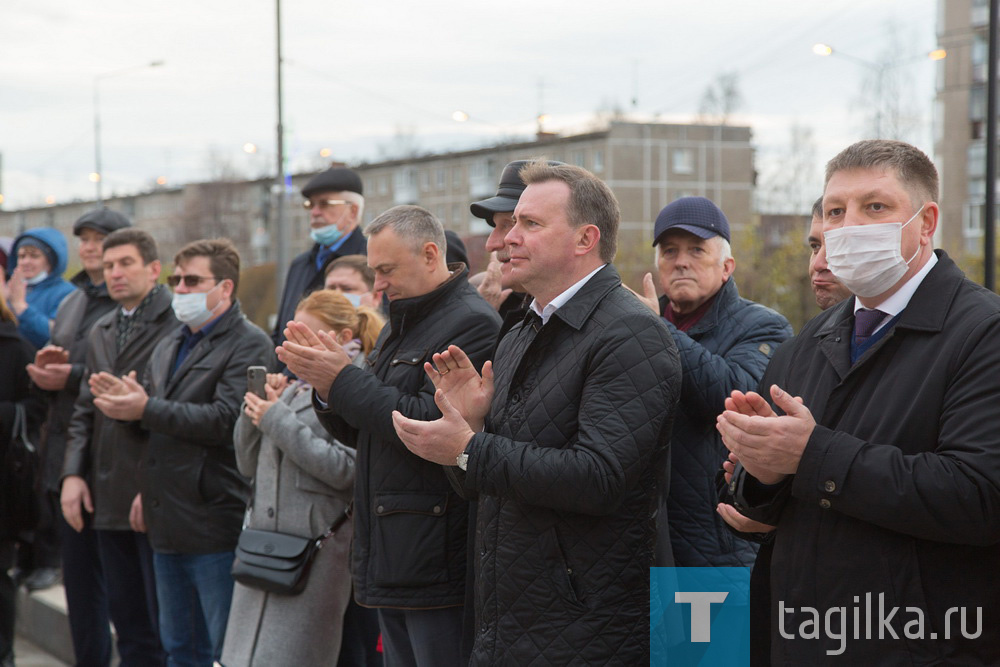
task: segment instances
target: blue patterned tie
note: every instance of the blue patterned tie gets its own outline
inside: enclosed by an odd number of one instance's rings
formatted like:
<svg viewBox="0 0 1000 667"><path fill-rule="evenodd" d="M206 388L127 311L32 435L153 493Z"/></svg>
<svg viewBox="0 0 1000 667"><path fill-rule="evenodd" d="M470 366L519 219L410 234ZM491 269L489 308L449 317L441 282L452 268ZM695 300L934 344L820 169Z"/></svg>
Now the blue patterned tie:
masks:
<svg viewBox="0 0 1000 667"><path fill-rule="evenodd" d="M854 340L856 346L860 346L866 342L872 335L888 314L877 309L867 309L861 308L855 314L855 321Z"/></svg>

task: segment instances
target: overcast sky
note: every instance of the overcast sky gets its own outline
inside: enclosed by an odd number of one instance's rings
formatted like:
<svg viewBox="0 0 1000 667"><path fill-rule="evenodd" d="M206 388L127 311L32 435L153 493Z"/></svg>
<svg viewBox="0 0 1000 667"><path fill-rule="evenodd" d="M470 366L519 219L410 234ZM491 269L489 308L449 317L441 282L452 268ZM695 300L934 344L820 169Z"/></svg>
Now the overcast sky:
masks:
<svg viewBox="0 0 1000 667"><path fill-rule="evenodd" d="M411 133L420 150L436 152L491 144L504 137L530 137L539 110L551 115L546 129L565 132L584 129L598 110L617 106L641 119L692 121L705 88L719 72L738 71L744 103L736 121L752 125L761 162L780 154L793 122L812 127L822 161L862 135L865 103L860 91L867 69L842 58L813 56L811 46L821 41L860 58L877 61L895 34L903 59L935 48L936 1L930 0L629 0L625 2L510 0L497 4L468 0L346 2L282 0L286 135L293 169L320 164L319 150L329 148L333 159L375 161L397 132ZM273 2L206 0L68 2L64 0L4 0L0 6L0 150L5 208L38 205L49 195L58 201L93 197L94 88L99 79L105 195L143 190L161 176L170 184L207 179L224 163L248 175L273 171L275 148L275 10ZM916 61L895 69L912 90L913 114L922 129L911 138L929 153L935 64ZM460 124L450 118L456 109L467 112L471 120ZM255 156L241 150L248 141L261 147ZM161 59L163 67L140 67Z"/></svg>

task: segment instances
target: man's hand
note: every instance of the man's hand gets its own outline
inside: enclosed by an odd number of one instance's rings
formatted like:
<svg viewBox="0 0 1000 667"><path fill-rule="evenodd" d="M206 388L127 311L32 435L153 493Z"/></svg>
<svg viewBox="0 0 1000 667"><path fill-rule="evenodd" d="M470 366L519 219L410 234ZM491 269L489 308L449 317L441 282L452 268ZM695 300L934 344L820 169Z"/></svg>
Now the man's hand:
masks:
<svg viewBox="0 0 1000 667"><path fill-rule="evenodd" d="M488 361L484 364L482 376L475 370L474 366L465 353L457 346L451 344L445 352L433 354L433 364L425 362L424 369L437 390L441 390L449 402L465 420L474 432L481 431L494 394L492 362Z"/></svg>
<svg viewBox="0 0 1000 667"><path fill-rule="evenodd" d="M127 376L123 376L122 381L125 386L126 392L122 394L115 394L105 393L94 398L94 404L105 416L122 421L136 421L141 419L149 398L145 390L136 380L136 374L133 370Z"/></svg>
<svg viewBox="0 0 1000 667"><path fill-rule="evenodd" d="M460 413L452 406L442 389L435 391L435 401L443 415L440 419L428 422L410 419L394 410L392 414L393 422L397 434L410 451L424 459L443 465L455 466L458 455L464 452L474 433Z"/></svg>
<svg viewBox="0 0 1000 667"><path fill-rule="evenodd" d="M775 526L758 522L742 515L731 505L719 503L716 509L717 512L729 526L740 532L747 533L767 533L775 530Z"/></svg>
<svg viewBox="0 0 1000 667"><path fill-rule="evenodd" d="M502 284L501 262L496 258L496 253L492 253L483 280L480 284L477 289L479 293L487 303L496 310L499 310L500 306L510 295L514 291L511 289L503 289Z"/></svg>
<svg viewBox="0 0 1000 667"><path fill-rule="evenodd" d="M748 407L756 413L752 416L728 409L718 416L717 427L727 448L736 455L750 474L764 484L775 484L787 475L796 473L802 453L816 424L808 408L774 384L770 391L775 404L785 412L785 416L762 416L759 412L763 398L750 391L745 396ZM730 399L726 399L728 408Z"/></svg>
<svg viewBox="0 0 1000 667"><path fill-rule="evenodd" d="M291 320L284 331L286 341L276 348L277 357L295 374L314 388L319 396L325 400L333 383L341 371L350 364L350 359L342 347L326 332L315 333L304 324Z"/></svg>
<svg viewBox="0 0 1000 667"><path fill-rule="evenodd" d="M112 374L105 371L91 374L87 381L91 392L95 398L105 396L118 396L128 394L128 389L123 379L117 377Z"/></svg>
<svg viewBox="0 0 1000 667"><path fill-rule="evenodd" d="M70 374L72 370L72 365L67 363L56 363L38 364L38 356L45 350L40 350L36 356L36 362L26 366L26 370L30 378L39 388L49 391L58 391L65 388Z"/></svg>
<svg viewBox="0 0 1000 667"><path fill-rule="evenodd" d="M135 496L131 505L129 515L129 524L133 531L143 533L147 532L147 528L144 520L141 493Z"/></svg>
<svg viewBox="0 0 1000 667"><path fill-rule="evenodd" d="M71 475L63 479L60 498L60 503L63 515L68 524L77 532L81 532L84 527L84 520L81 508L92 515L94 510L89 488L85 480L81 476Z"/></svg>
<svg viewBox="0 0 1000 667"><path fill-rule="evenodd" d="M266 413L274 404L278 399L278 394L268 383L265 387L267 399L263 399L251 392L246 393L244 399L245 406L244 409L245 414L250 418L253 424L259 428L261 421Z"/></svg>
<svg viewBox="0 0 1000 667"><path fill-rule="evenodd" d="M37 352L34 361L35 365L43 368L50 364L64 364L69 362L69 353L64 348L53 345L47 345Z"/></svg>
<svg viewBox="0 0 1000 667"><path fill-rule="evenodd" d="M643 278L643 294L639 293L623 283L623 286L630 291L633 295L656 315L660 317L661 313L658 297L655 288L653 278L651 273L646 273Z"/></svg>

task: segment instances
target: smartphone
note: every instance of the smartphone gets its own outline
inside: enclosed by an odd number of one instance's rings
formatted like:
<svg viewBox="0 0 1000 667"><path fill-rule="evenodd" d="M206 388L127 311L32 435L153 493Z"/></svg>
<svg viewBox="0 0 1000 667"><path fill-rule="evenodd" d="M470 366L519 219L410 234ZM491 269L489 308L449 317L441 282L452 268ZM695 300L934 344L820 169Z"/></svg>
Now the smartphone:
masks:
<svg viewBox="0 0 1000 667"><path fill-rule="evenodd" d="M249 366L247 370L248 391L256 395L261 398L266 398L266 393L265 389L266 381L267 368L263 366Z"/></svg>

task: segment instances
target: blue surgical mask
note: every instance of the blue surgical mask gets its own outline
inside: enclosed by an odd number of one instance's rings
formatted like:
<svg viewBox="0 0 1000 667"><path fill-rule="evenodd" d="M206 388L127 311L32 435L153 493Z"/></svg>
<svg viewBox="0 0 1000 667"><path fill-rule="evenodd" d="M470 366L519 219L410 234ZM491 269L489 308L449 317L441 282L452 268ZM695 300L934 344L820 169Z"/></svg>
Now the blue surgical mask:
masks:
<svg viewBox="0 0 1000 667"><path fill-rule="evenodd" d="M335 224L331 224L318 228L313 228L310 232L310 236L314 242L324 246L328 246L338 241L343 236L341 231Z"/></svg>
<svg viewBox="0 0 1000 667"><path fill-rule="evenodd" d="M356 308L361 305L361 296L356 294L342 293L345 298Z"/></svg>

